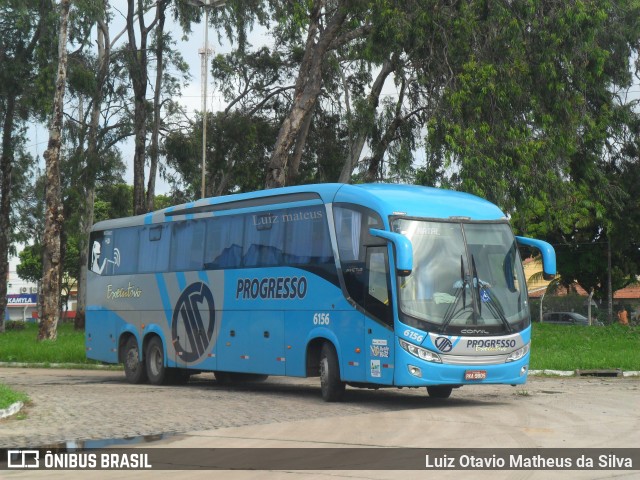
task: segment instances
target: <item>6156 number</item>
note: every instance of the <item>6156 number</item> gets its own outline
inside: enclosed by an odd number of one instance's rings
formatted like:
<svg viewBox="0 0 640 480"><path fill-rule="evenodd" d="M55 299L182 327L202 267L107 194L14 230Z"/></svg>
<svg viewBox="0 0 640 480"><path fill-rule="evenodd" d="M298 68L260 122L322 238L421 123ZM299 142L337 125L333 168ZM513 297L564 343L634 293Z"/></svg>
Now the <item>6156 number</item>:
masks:
<svg viewBox="0 0 640 480"><path fill-rule="evenodd" d="M330 323L330 314L328 313L315 313L313 317L313 324L316 325L329 325Z"/></svg>

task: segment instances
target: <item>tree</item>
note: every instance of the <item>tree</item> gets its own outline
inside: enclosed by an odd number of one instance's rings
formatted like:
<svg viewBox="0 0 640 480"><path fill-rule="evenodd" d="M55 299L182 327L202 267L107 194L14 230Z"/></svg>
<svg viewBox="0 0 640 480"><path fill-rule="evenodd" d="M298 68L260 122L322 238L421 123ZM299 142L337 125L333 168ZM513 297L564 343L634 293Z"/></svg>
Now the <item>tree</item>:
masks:
<svg viewBox="0 0 640 480"><path fill-rule="evenodd" d="M50 31L49 27L52 20L50 2L15 0L7 0L0 3L0 120L2 131L1 137L0 176L0 278L6 278L8 273L8 253L10 249L13 224L11 220L13 181L13 170L16 163L16 154L24 134L21 125L33 112L33 107L43 100L38 93L47 91L45 78L47 70L45 66L51 57L48 47ZM0 332L4 331L4 313L7 301L7 282L0 281Z"/></svg>
<svg viewBox="0 0 640 480"><path fill-rule="evenodd" d="M263 182L260 174L266 167L267 155L277 130L269 120L258 115L244 115L238 112L208 115L208 131L212 133L207 138L207 196L217 196L234 192L252 191L260 188ZM164 147L167 164L177 173L169 179L173 185L175 203L180 203L197 199L200 187L200 174L198 158L200 154L202 138L201 121L197 119L186 132L174 131L167 136Z"/></svg>
<svg viewBox="0 0 640 480"><path fill-rule="evenodd" d="M158 166L159 138L161 125L160 116L162 106L161 93L171 82L165 74L166 56L171 53L168 48L171 44L168 35L164 30L166 12L172 0L158 0L153 7L139 0L127 0L126 26L128 41L126 49L129 75L133 91L134 103L133 126L135 141L133 164L134 176L134 214L146 213L152 207L155 187L155 177ZM145 194L145 166L147 158L146 149L148 122L147 88L149 81L149 53L152 49L150 38L152 32L155 36L156 79L153 105L152 130L152 139L150 161L150 175L147 194ZM184 29L188 29L192 18L182 7L177 6L175 12ZM187 70L178 54L173 53L175 63L183 73ZM154 11L153 20L147 25L145 18L148 9ZM171 94L177 95L178 83L173 82Z"/></svg>
<svg viewBox="0 0 640 480"><path fill-rule="evenodd" d="M367 31L364 27L356 29L347 23L348 19L356 20L361 8L366 7L366 2L343 0L328 3L324 0L317 0L309 4L309 12L302 12L300 4L292 3L293 22L305 22L307 30L306 43L295 86L294 97L289 113L283 120L271 154L265 184L266 188L283 187L287 182L287 175L293 179L297 177L301 155L307 138L313 111L322 88L322 70L329 52ZM342 28L346 24L351 28Z"/></svg>
<svg viewBox="0 0 640 480"><path fill-rule="evenodd" d="M481 195L499 204L510 216L517 232L546 238L559 247L559 263L564 283L579 279L585 289L605 290L607 269L604 245L615 243L617 226L627 223L621 218L622 207L628 201L618 173L621 167L609 159L624 151L618 139L623 132L634 131L627 126L636 121L617 92L631 85L630 59L637 56L640 31L637 21L638 7L634 2L564 2L541 1L533 3L498 3L472 2L464 6L457 21L465 20L452 34L464 40L451 49L446 62L454 74L428 124L427 145L427 166L421 171L424 183L446 185ZM626 258L627 265L636 264L632 257Z"/></svg>
<svg viewBox="0 0 640 480"><path fill-rule="evenodd" d="M70 0L61 0L60 7L60 20L59 39L58 70L55 89L53 117L51 123L48 146L44 156L46 163L46 180L45 225L43 239L43 272L42 307L43 313L39 327L38 340L55 340L57 336L57 325L60 309L60 295L62 267L61 254L61 232L64 219L63 212L60 187L60 159L61 135L63 120L63 105L66 85L67 65L67 46Z"/></svg>
<svg viewBox="0 0 640 480"><path fill-rule="evenodd" d="M125 83L121 62L111 54L120 35L116 34L112 39L109 18L108 2L103 0L82 11L84 25L95 26L96 53L86 52L87 46L90 42L85 39L71 58L69 76L69 92L77 101L77 115L67 121L66 136L70 151L65 172L65 210L69 212L65 227L68 236L78 247L78 300L74 327L80 329L84 328L86 301L85 289L89 250L89 233L94 221L94 207L97 185L102 183L119 182L125 169L116 145L123 139L130 135L127 119L118 117L118 113L127 101Z"/></svg>

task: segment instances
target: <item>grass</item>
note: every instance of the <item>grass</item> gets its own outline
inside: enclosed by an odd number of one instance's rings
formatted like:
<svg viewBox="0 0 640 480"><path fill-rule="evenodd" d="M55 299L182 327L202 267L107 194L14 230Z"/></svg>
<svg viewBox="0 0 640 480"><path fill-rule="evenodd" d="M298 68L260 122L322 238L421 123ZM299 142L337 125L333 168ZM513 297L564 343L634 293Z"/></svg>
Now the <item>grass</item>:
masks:
<svg viewBox="0 0 640 480"><path fill-rule="evenodd" d="M53 341L48 340L42 341L37 341L38 325L33 323L26 323L23 329L11 329L0 335L0 362L41 363L47 364L52 363L68 363L94 365L98 363L87 359L85 354L84 331L75 331L72 323L63 323L58 325L57 340Z"/></svg>
<svg viewBox="0 0 640 480"><path fill-rule="evenodd" d="M29 401L29 397L25 394L21 392L17 392L11 389L5 385L0 383L0 409L4 409L10 407L13 403L20 402L26 403Z"/></svg>
<svg viewBox="0 0 640 480"><path fill-rule="evenodd" d="M624 327L616 324L602 327L570 326L534 323L530 368L536 370L616 369L640 371L640 327L635 326ZM72 363L90 368L100 363L85 358L84 332L74 331L73 324L63 323L58 326L58 337L56 341L37 341L37 324L26 324L22 330L7 330L4 334L0 334L0 362L13 362L47 364L58 363Z"/></svg>
<svg viewBox="0 0 640 480"><path fill-rule="evenodd" d="M557 325L534 323L533 326L530 368L534 370L550 369L559 370L598 369L616 369L640 371L640 326L621 326L616 324L602 327L592 326L579 326Z"/></svg>

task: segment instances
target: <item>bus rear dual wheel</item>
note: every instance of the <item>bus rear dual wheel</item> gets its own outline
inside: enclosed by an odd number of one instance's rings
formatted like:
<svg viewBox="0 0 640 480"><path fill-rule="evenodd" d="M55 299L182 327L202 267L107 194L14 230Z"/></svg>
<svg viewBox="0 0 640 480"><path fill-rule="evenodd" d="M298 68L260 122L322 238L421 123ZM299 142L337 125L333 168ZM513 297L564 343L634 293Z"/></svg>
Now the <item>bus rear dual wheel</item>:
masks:
<svg viewBox="0 0 640 480"><path fill-rule="evenodd" d="M139 384L147 381L147 375L144 363L140 361L140 354L137 341L134 336L130 336L125 343L123 360L125 375L128 382L134 384Z"/></svg>
<svg viewBox="0 0 640 480"><path fill-rule="evenodd" d="M168 368L164 366L164 352L162 342L158 337L152 338L147 347L143 361L140 361L138 342L135 337L130 336L125 345L123 362L124 366L125 375L129 383L136 384L144 383L148 380L150 384L158 385L172 383L186 383L191 375L188 370Z"/></svg>
<svg viewBox="0 0 640 480"><path fill-rule="evenodd" d="M150 383L154 385L173 384L180 384L188 382L191 373L188 370L176 368L169 368L165 366L164 357L164 350L162 342L159 337L153 337L148 343L145 356L145 364L148 378Z"/></svg>

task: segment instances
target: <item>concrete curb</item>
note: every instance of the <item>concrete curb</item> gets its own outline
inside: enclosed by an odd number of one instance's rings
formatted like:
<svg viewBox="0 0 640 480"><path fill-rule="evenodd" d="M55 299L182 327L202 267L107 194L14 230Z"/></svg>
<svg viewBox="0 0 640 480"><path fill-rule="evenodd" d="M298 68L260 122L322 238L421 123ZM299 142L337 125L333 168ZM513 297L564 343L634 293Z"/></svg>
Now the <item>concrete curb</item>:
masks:
<svg viewBox="0 0 640 480"><path fill-rule="evenodd" d="M547 370L530 370L528 374L532 376L540 376L544 375L549 376L553 376L566 377L577 376L576 371ZM640 371L621 371L623 377L640 377Z"/></svg>
<svg viewBox="0 0 640 480"><path fill-rule="evenodd" d="M121 370L123 366L113 365L91 364L59 363L40 363L18 362L0 362L0 368L49 368L72 369L77 369L90 370L94 369L99 370Z"/></svg>
<svg viewBox="0 0 640 480"><path fill-rule="evenodd" d="M17 413L21 410L24 405L23 402L18 402L14 403L7 408L5 409L0 409L0 419L3 419L11 416Z"/></svg>
<svg viewBox="0 0 640 480"><path fill-rule="evenodd" d="M547 370L529 370L529 375L536 376L546 375L549 376L563 376L561 377L575 376L575 371L569 371L551 370L545 369Z"/></svg>

